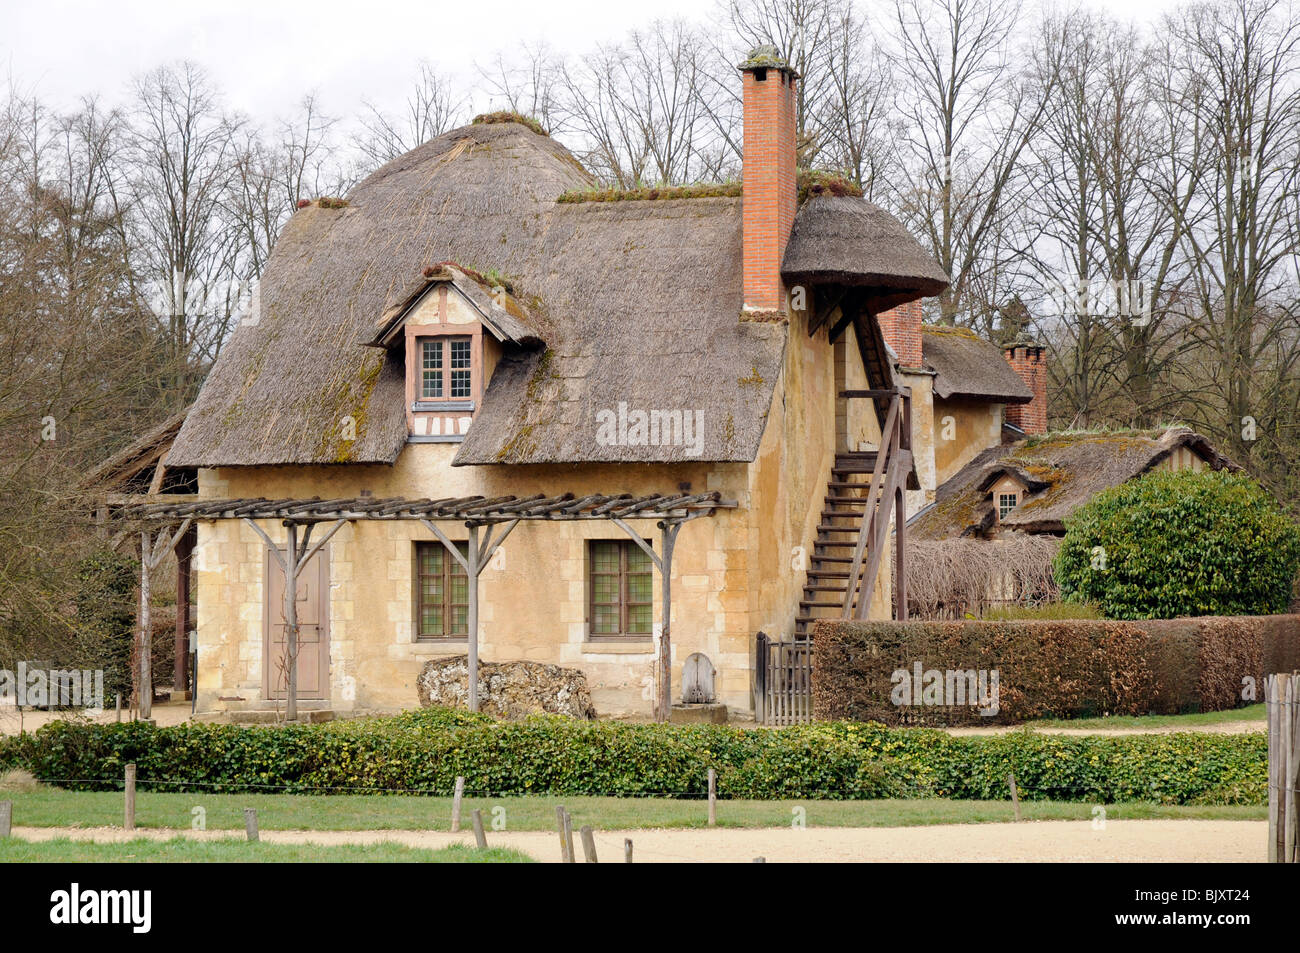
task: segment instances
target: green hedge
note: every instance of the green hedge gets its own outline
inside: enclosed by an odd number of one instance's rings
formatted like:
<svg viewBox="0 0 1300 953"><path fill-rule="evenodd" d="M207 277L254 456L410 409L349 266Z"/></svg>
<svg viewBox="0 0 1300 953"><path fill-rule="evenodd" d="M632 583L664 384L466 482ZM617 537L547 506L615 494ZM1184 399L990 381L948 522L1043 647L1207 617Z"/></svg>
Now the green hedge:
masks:
<svg viewBox="0 0 1300 953"><path fill-rule="evenodd" d="M11 763L21 763L42 780L79 790L120 788L125 763L135 762L143 789L176 791L405 792L450 794L457 774L467 778L467 792L482 795L703 795L709 767L716 768L722 797L858 799L893 797L1006 798L1008 773L1014 771L1022 797L1103 803L1138 800L1164 803L1259 804L1266 801L1266 748L1264 735L1183 734L1111 737L1066 737L1017 732L999 736L956 737L931 729L889 729L880 724L830 723L770 730L701 725L689 726L580 722L552 716L500 723L462 713L429 710L362 722L250 728L195 724L160 729L139 723L100 725L54 722L10 745Z"/></svg>
<svg viewBox="0 0 1300 953"><path fill-rule="evenodd" d="M821 720L877 721L890 725L1012 724L1036 718L1160 714L1224 710L1261 700L1264 674L1300 668L1300 615L1213 617L1135 622L1111 620L854 622L822 619L813 625L814 715ZM901 703L894 696L894 672L911 672L918 661L924 670L998 672L998 714L986 718L975 706Z"/></svg>

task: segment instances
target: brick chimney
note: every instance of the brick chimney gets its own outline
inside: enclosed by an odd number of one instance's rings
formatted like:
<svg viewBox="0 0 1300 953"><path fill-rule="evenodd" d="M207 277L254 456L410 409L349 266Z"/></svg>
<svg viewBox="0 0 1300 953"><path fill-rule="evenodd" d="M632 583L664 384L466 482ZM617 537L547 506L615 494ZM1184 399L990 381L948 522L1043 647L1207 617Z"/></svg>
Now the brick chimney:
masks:
<svg viewBox="0 0 1300 953"><path fill-rule="evenodd" d="M897 357L899 366L903 368L920 368L923 364L922 341L922 309L920 300L904 304L878 314L877 318L884 339Z"/></svg>
<svg viewBox="0 0 1300 953"><path fill-rule="evenodd" d="M750 311L777 311L785 309L785 291L779 270L792 227L797 205L796 183L795 114L797 75L774 46L757 46L739 67L743 75L743 307Z"/></svg>
<svg viewBox="0 0 1300 953"><path fill-rule="evenodd" d="M1047 371L1044 358L1044 348L1035 342L1019 339L1005 346L1004 353L1010 365L1031 390L1034 396L1030 402L1025 404L1007 404L1006 409L1006 422L1019 428L1027 434L1042 434L1047 432Z"/></svg>

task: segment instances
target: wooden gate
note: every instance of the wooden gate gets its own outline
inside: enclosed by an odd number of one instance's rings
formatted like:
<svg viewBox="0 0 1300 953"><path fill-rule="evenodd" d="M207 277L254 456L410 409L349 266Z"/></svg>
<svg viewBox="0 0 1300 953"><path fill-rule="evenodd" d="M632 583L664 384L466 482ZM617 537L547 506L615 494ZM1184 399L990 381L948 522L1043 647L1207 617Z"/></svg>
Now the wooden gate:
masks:
<svg viewBox="0 0 1300 953"><path fill-rule="evenodd" d="M755 693L756 719L758 723L779 726L812 722L812 662L813 646L809 640L796 638L789 641L771 640L762 632L758 632L756 644Z"/></svg>

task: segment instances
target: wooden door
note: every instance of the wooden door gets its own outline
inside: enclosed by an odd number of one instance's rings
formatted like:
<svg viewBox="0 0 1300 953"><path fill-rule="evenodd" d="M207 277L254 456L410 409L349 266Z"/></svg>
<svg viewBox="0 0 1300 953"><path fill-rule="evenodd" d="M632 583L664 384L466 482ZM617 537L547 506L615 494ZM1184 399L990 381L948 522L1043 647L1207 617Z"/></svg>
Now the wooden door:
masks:
<svg viewBox="0 0 1300 953"><path fill-rule="evenodd" d="M315 555L299 575L297 582L297 603L298 639L297 674L298 698L302 700L323 700L329 698L328 594L329 590L328 575L329 558L327 546ZM265 579L263 682L264 698L283 699L287 694L287 643L283 601L285 578L278 562L267 552Z"/></svg>

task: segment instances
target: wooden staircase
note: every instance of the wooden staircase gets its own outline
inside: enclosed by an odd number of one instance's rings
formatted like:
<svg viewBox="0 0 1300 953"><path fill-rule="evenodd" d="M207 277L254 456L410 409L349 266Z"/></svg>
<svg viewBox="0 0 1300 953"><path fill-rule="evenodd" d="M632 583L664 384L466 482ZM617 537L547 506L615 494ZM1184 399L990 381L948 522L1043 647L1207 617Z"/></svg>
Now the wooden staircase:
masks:
<svg viewBox="0 0 1300 953"><path fill-rule="evenodd" d="M889 509L893 505L899 530L896 559L899 618L906 619L905 566L905 490L912 467L910 421L910 392L906 389L879 391L844 391L841 396L867 398L890 402L882 428L881 448L876 451L839 453L835 459L820 516L803 593L796 615L794 637L798 641L809 637L809 623L817 618L867 618L879 568L889 544Z"/></svg>

